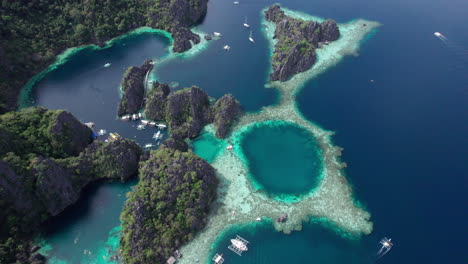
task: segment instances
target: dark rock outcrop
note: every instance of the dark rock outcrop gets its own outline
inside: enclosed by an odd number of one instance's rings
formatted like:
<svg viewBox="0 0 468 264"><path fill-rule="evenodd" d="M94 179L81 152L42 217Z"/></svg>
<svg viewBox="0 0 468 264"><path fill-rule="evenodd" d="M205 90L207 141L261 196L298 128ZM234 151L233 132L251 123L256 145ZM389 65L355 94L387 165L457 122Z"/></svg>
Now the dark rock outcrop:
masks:
<svg viewBox="0 0 468 264"><path fill-rule="evenodd" d="M169 148L162 148L151 152L151 157L140 165L139 183L129 197L122 213L122 231L121 246L123 262L127 264L135 264L164 263L172 255L174 251L194 237L196 232L203 228L206 224L208 212L211 204L215 198L218 181L214 170L208 163L191 152L182 152Z"/></svg>
<svg viewBox="0 0 468 264"><path fill-rule="evenodd" d="M146 105L144 113L148 119L155 120L165 120L166 111L167 103L167 96L169 95L170 89L167 84L160 84L159 82L155 82L152 89L147 93L146 100Z"/></svg>
<svg viewBox="0 0 468 264"><path fill-rule="evenodd" d="M31 264L42 264L46 263L46 257L39 253L37 253L33 254L30 258Z"/></svg>
<svg viewBox="0 0 468 264"><path fill-rule="evenodd" d="M23 230L31 230L51 216L56 216L79 199L81 191L87 184L100 179L106 179L125 180L137 174L139 158L141 151L140 147L133 141L123 139L105 143L94 142L78 156L53 160L47 157L39 156L32 159L28 165L29 170L17 174L7 161L0 160L0 190L0 199L6 202L5 206L22 217L24 224Z"/></svg>
<svg viewBox="0 0 468 264"><path fill-rule="evenodd" d="M204 91L197 87L186 88L176 92L168 96L169 88L166 84L155 83L154 89L147 93L145 114L148 119L164 121L168 123L173 137L179 139L196 137L204 126L210 123L214 123L217 137L222 138L226 136L234 121L241 114L241 107L239 102L230 94L224 96L218 100L215 104L211 104L209 96Z"/></svg>
<svg viewBox="0 0 468 264"><path fill-rule="evenodd" d="M77 155L86 148L91 141L92 130L88 127L79 121L69 112L61 111L57 116L53 124L50 129L50 142L53 147L61 149L66 155Z"/></svg>
<svg viewBox="0 0 468 264"><path fill-rule="evenodd" d="M128 180L132 175L137 175L139 158L141 153L141 148L133 141L125 139L119 139L105 143L99 142L94 142L84 151L77 157L70 158L58 161L64 166L73 172L75 176L73 183L77 188L82 188L91 182L100 179Z"/></svg>
<svg viewBox="0 0 468 264"><path fill-rule="evenodd" d="M35 190L34 194L44 207L46 212L52 216L56 216L57 215L70 205L74 203L78 200L81 190L73 185L72 180L72 172L61 166L49 158L42 157L38 157L31 162L32 168L32 174L36 180L35 183Z"/></svg>
<svg viewBox="0 0 468 264"><path fill-rule="evenodd" d="M70 113L56 110L52 111L41 108L32 108L16 112L8 113L0 116L0 133L7 137L0 137L0 146L8 148L0 152L0 222L0 262L13 263L15 259L23 263L41 263L42 259L41 255L35 255L34 259L29 257L35 252L30 252L31 242L27 239L39 225L50 218L59 214L69 206L78 200L82 189L88 184L99 179L125 180L138 173L138 166L141 149L135 142L124 139L119 139L105 143L101 142L94 142L88 145L91 134L91 130L76 120ZM6 248L4 243L8 237L12 239Z"/></svg>
<svg viewBox="0 0 468 264"><path fill-rule="evenodd" d="M145 94L145 86L144 81L147 74L149 70L151 70L153 65L151 60L146 60L142 66L138 67L129 67L125 73L122 80L121 85L123 94L118 108L118 115L131 114L135 113L142 108L144 98Z"/></svg>
<svg viewBox="0 0 468 264"><path fill-rule="evenodd" d="M184 152L188 151L188 145L186 141L182 139L173 137L168 138L170 139L165 140L163 144L162 143L162 147L169 148L171 148L179 151Z"/></svg>
<svg viewBox="0 0 468 264"><path fill-rule="evenodd" d="M177 137L184 138L195 138L209 119L208 115L210 108L210 103L208 95L204 91L197 87L193 87L179 91L178 91L168 97L166 120L168 121L171 130L171 134Z"/></svg>
<svg viewBox="0 0 468 264"><path fill-rule="evenodd" d="M0 193L0 200L5 204L3 208L0 208L2 212L0 215L0 223L6 223L6 217L8 217L8 213L13 212L19 214L23 214L30 213L34 208L34 203L36 202L34 198L33 193L28 190L25 186L27 186L28 180L24 175L16 173L11 165L7 161L0 160L0 189L2 190Z"/></svg>
<svg viewBox="0 0 468 264"><path fill-rule="evenodd" d="M0 156L13 152L19 157L31 152L39 155L57 158L61 158L77 154L87 147L92 140L92 130L80 122L69 112L58 110L53 111L38 107L25 109L17 112L11 112L0 116Z"/></svg>
<svg viewBox="0 0 468 264"><path fill-rule="evenodd" d="M272 60L272 65L273 71L270 75L270 81L285 81L298 73L308 70L316 62L316 55L315 51L322 43L326 43L338 39L340 34L336 22L332 20L328 20L322 23L311 21L306 21L286 16L279 5L274 5L265 12L265 20L275 23L276 27L274 36L278 41L275 48Z"/></svg>
<svg viewBox="0 0 468 264"><path fill-rule="evenodd" d="M197 45L200 41L200 36L192 32L189 28L183 27L177 27L179 28L175 28L172 32L172 36L174 40L173 47L173 51L176 52L183 52L190 49L192 47L192 43Z"/></svg>
<svg viewBox="0 0 468 264"><path fill-rule="evenodd" d="M213 107L214 118L213 122L216 129L216 136L219 138L225 138L234 121L238 116L241 112L241 106L238 100L235 99L233 95L227 94L222 97L217 101Z"/></svg>

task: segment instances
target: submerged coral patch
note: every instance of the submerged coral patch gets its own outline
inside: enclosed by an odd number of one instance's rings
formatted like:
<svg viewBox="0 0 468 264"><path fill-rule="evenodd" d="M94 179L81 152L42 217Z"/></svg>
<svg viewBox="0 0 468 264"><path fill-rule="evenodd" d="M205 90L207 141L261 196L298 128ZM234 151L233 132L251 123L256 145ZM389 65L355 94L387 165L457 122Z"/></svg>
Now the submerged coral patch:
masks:
<svg viewBox="0 0 468 264"><path fill-rule="evenodd" d="M226 142L232 149L221 152L212 164L220 181L215 209L211 211L206 228L192 241L181 248L181 252L184 256L179 263L194 263L201 262L210 263L210 249L217 239L221 235L230 227L254 222L257 218L273 220L275 230L287 233L302 229L302 223L307 222L313 217L317 219L325 219L335 227L354 236L369 234L372 230L372 224L369 213L360 207L354 200L352 190L343 172L344 165L340 158L342 149L333 145L331 137L333 133L322 128L303 118L296 106L295 97L305 83L340 62L347 55L356 55L361 42L381 24L376 22L359 19L343 24L338 24L340 31L340 38L327 45L317 49L317 60L311 68L294 76L286 82L270 82L265 87L276 88L280 93L280 103L264 108L261 112L247 114L242 117L233 128L233 132ZM239 133L243 133L251 127L263 122L287 122L300 127L309 133L309 140L315 139L320 150L323 165L317 186L314 191L306 194L299 199L272 199L257 191L251 183L249 176L252 172L245 160L241 147L241 138ZM263 31L269 41L270 51L273 55L275 25L263 19ZM275 220L287 213L287 221L281 223ZM300 14L295 16L305 19L311 18ZM286 15L291 15L293 11L285 9ZM271 141L282 140L274 137ZM313 17L319 21L324 20Z"/></svg>

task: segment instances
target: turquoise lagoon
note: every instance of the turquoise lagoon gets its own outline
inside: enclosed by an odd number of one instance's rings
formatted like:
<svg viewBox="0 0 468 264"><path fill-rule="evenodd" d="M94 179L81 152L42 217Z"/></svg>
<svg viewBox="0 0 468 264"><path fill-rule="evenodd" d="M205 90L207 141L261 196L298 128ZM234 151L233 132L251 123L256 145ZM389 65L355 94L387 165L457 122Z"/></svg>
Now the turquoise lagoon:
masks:
<svg viewBox="0 0 468 264"><path fill-rule="evenodd" d="M271 196L299 196L311 191L316 187L320 181L323 167L320 149L313 135L308 131L292 123L288 123L279 121L257 123L241 134L240 145L245 162L247 163L250 171L250 176L253 180L255 188L259 189Z"/></svg>
<svg viewBox="0 0 468 264"><path fill-rule="evenodd" d="M377 241L384 236L393 236L397 246L378 263L461 263L468 258L465 251L468 234L463 229L465 217L462 209L466 203L464 172L468 170L466 166L466 149L458 145L466 142L466 129L459 129L466 110L466 68L461 72L450 49L432 34L438 30L463 47L466 46L466 19L467 1L455 0L452 6L444 2L415 0L376 1L362 0L344 2L339 0L321 1L286 0L281 3L288 8L344 22L360 17L379 21L383 23L377 35L363 45L359 57L346 59L339 65L304 85L304 89L298 95L298 107L305 117L325 128L337 132L334 141L345 149L343 160L348 163L347 176L354 185L355 192L366 204L376 224L374 234L360 239L348 239L318 224L305 224L302 231L286 235L275 231L268 222L236 227L221 234L211 252L225 253L227 263L369 263L377 249ZM241 1L240 5L232 5L231 1L209 0L208 14L199 28L205 32L222 31L223 39L209 44L206 50L194 57L167 61L157 67L156 75L161 81L180 82L180 87L197 84L216 98L230 91L252 112L277 102L275 90L264 88L269 68L268 44L261 33L260 10L274 3L270 1ZM121 40L105 50L88 49L76 54L36 83L33 93L36 105L69 110L83 121L95 121L98 126L144 143L151 138L151 133L136 131L133 125L115 120L119 82L126 67L140 64L147 58L161 59L167 55L169 40L159 35L146 33ZM48 224L42 239L51 263L107 263L118 240L119 215L127 193L133 183L103 183L86 190L83 198L72 208ZM219 154L218 141L203 135L194 143L195 153L210 160ZM250 241L249 252L240 257L227 250L228 240L237 233ZM257 44L248 43L249 31L241 27L246 15ZM221 50L226 43L233 47L229 53ZM101 66L108 62L113 65L106 69ZM420 243L423 236L426 243Z"/></svg>

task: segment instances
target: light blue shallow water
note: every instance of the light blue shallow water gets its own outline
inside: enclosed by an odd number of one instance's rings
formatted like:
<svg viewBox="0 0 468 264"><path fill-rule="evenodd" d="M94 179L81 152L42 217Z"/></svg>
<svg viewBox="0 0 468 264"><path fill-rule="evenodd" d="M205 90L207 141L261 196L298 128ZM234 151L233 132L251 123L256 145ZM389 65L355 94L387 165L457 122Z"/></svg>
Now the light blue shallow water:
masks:
<svg viewBox="0 0 468 264"><path fill-rule="evenodd" d="M468 243L463 212L467 201L465 196L467 163L466 113L467 61L466 48L468 44L466 20L467 2L461 0L445 1L399 0L382 2L366 0L347 1L337 0L315 2L288 0L282 2L286 7L343 22L360 17L384 23L377 34L363 45L359 57L349 57L342 63L306 85L298 97L298 107L306 117L328 130L337 131L334 142L345 148L342 159L348 164L347 177L353 183L356 194L372 214L376 229L372 235L359 240L348 241L322 227L312 224L301 232L285 235L280 234L267 227L247 227L237 231L252 239L252 250L243 257L229 256L229 263L347 263L343 258L366 264L375 252L378 240L383 236L391 236L395 242L395 248L378 263L461 263L468 258L465 247ZM259 11L273 1L242 1L237 7L229 1L214 0L209 2L208 14L200 29L209 32L218 31L223 33L223 39L211 43L207 50L195 58L175 61L158 66L157 75L163 81L178 81L182 86L197 84L216 98L227 92L233 93L250 112L277 101L276 91L263 88L268 72L268 51L266 41L260 33ZM115 120L119 82L126 67L140 64L147 58L159 58L166 54L167 40L152 34L145 34L122 41L112 48L99 51L84 51L50 74L35 87L36 104L52 108L66 108L83 121L95 121L98 126L144 143L151 139L152 133L147 131L138 132L132 125ZM89 241L89 248L103 248L111 230L117 225L123 198L113 199L100 195L100 191L89 191L89 199L82 199L75 207L77 214L65 214L56 220L52 225L45 239L52 247L50 254L72 263L82 263L85 246L73 243L79 231L83 233L80 241ZM117 183L100 185L97 189L116 194L129 186ZM256 44L250 44L247 39L249 32L242 27L245 15L251 24ZM434 37L433 31L441 31L451 41L447 44ZM233 48L227 53L220 49L227 43ZM105 69L101 66L111 61L112 67ZM92 213L100 210L108 212L104 214ZM220 245L219 251L225 251L225 245ZM284 259L288 256L295 259L288 262Z"/></svg>

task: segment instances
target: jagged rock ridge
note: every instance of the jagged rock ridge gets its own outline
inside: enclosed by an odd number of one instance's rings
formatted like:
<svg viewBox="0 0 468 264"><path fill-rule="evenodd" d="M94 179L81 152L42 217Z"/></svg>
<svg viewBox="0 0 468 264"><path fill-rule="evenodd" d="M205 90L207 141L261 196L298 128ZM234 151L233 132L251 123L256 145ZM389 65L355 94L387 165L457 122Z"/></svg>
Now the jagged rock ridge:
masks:
<svg viewBox="0 0 468 264"><path fill-rule="evenodd" d="M275 23L276 27L274 36L278 41L275 46L272 62L273 71L270 75L270 81L285 81L298 73L308 70L316 61L316 50L320 45L325 44L338 39L340 35L338 27L335 21L330 20L320 23L313 21L306 21L286 16L279 5L274 5L265 11L265 20Z"/></svg>
<svg viewBox="0 0 468 264"><path fill-rule="evenodd" d="M143 65L139 67L133 66L128 68L124 74L121 84L123 94L118 108L118 115L131 114L136 113L142 107L145 94L145 90L144 81L147 74L153 67L151 60L146 60Z"/></svg>
<svg viewBox="0 0 468 264"><path fill-rule="evenodd" d="M175 250L193 238L196 232L206 225L208 212L211 204L215 198L218 181L213 168L208 163L191 152L183 152L170 148L163 148L152 152L148 160L140 163L139 182L134 191L130 194L121 216L122 222L122 232L121 247L123 262L127 264L138 264L165 263Z"/></svg>

